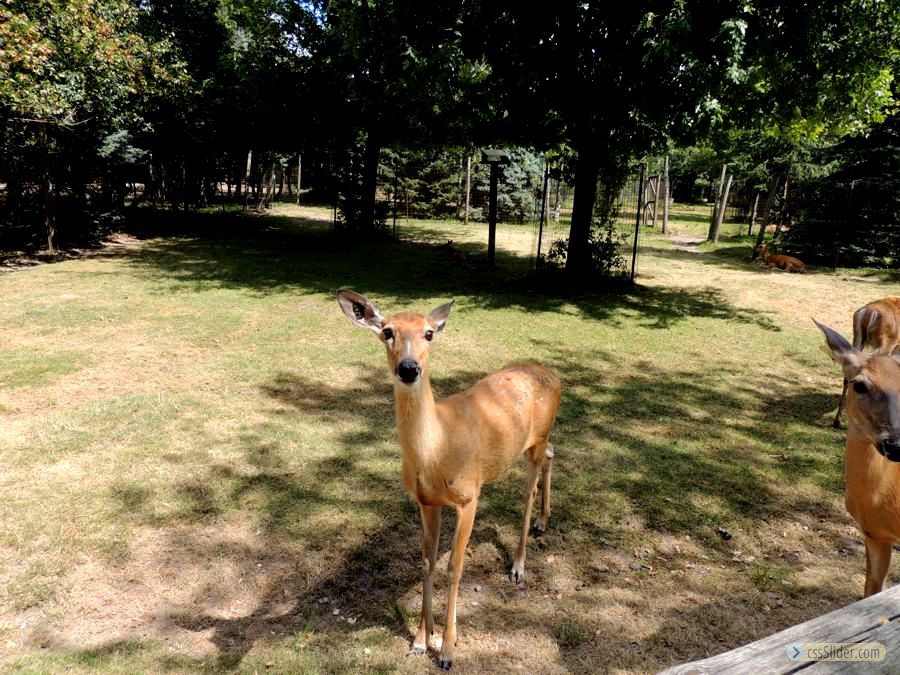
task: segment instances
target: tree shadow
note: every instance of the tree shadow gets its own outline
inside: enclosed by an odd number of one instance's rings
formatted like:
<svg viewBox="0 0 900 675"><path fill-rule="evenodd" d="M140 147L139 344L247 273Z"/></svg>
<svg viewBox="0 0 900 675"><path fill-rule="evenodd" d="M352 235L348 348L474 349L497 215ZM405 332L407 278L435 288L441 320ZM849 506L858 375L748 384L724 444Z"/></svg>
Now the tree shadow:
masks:
<svg viewBox="0 0 900 675"><path fill-rule="evenodd" d="M342 638L363 627L388 627L396 638L411 640L410 622L400 601L421 583L418 510L399 485L399 450L385 438L393 431L392 396L383 368L356 361L354 376L341 383L325 382L284 370L260 386L273 405L270 416L295 415L334 428L335 452L293 459L259 427L239 433L248 470L217 462L175 487L181 506L163 519L154 512L147 492L138 488L120 488L113 493L128 521L164 529L177 565L226 558L251 569L260 564L266 571L251 611L229 616L202 601L171 612L174 624L188 631L209 631L219 652L214 669L237 669L253 646L275 633L300 633L312 629ZM815 419L832 399L776 373L757 386L736 370L691 368L662 369L648 362L626 380L616 375L617 355L601 349L575 351L544 342L547 364L559 372L565 387L554 440L557 450L554 498L550 538L557 530L589 552L601 541L623 546L618 530L596 520L599 492L624 500L643 528L656 533L689 535L709 550L725 552L716 529L724 520L769 519L798 513L831 517L830 508L799 499L784 502L766 472L775 471L788 478L821 471L823 481L833 480L822 468L834 455L808 442L775 458L762 454L765 447L782 446L786 427L799 420ZM664 330L694 316L740 322L774 332L780 328L764 314L733 306L715 289L692 291L637 287L616 296L585 294L565 298L529 292L497 275L448 265L438 247L397 241L346 242L331 237L321 227L292 222L276 229L222 234L211 239L152 240L139 249L115 253L141 273L153 275L160 294L220 286L257 292L330 293L341 284L406 300L464 291L473 294L468 308L520 308L524 311L551 311L574 305L586 319ZM523 471L521 463L483 493L471 546L488 545L502 558L495 566L467 569L467 582L506 574L510 548L520 526ZM259 545L239 540L209 542L192 537L188 524L213 525L242 508L260 517ZM546 617L512 608L493 612L499 626L552 632ZM457 370L436 375L434 386L439 397L473 384L485 373ZM542 580L549 574L544 561L529 558L529 573ZM708 454L696 454L692 438L719 447ZM371 527L346 528L349 518L363 519ZM451 545L446 518L441 553ZM560 662L575 668L575 663L563 647Z"/></svg>
<svg viewBox="0 0 900 675"><path fill-rule="evenodd" d="M777 332L780 328L764 313L734 306L717 288L695 290L634 286L616 287L614 292L585 288L560 291L538 278L521 276L529 269L530 259L508 251L497 250L497 268L492 270L477 259L464 265L454 264L443 245L412 241L371 238L362 240L332 235L320 222L296 218L244 218L222 217L194 224L203 237L194 234L147 241L141 247L111 252L143 275L150 275L156 282L156 292L166 294L232 287L262 295L280 292L303 294L332 294L338 287L349 287L367 294L388 295L403 303L421 298L471 296L459 311L477 308L499 309L513 307L532 312L555 311L574 304L587 319L617 323L632 321L636 313L643 327L665 329L693 316L741 322ZM688 255L675 251L654 249L654 255L673 256Z"/></svg>

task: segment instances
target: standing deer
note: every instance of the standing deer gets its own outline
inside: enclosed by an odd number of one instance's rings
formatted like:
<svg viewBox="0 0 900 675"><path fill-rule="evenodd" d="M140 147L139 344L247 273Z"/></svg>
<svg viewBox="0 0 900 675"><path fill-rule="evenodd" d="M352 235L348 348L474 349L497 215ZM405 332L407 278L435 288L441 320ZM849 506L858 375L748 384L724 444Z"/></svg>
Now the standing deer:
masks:
<svg viewBox="0 0 900 675"><path fill-rule="evenodd" d="M542 508L534 526L536 536L544 532L550 512L550 489L553 447L549 439L561 398L560 380L551 370L531 363L513 363L477 382L468 389L436 402L430 384L428 360L432 340L444 327L453 303L443 304L426 316L404 311L386 319L367 298L350 290L340 290L336 296L343 312L355 325L374 331L385 347L394 389L396 422L402 451L402 479L405 489L419 504L422 528L422 554L424 574L421 620L411 652L420 655L427 650L433 630L432 596L443 505L456 509L457 525L449 563L450 587L439 664L442 669L450 669L457 639L456 622L457 597L466 547L470 537L481 487L501 475L524 453L529 462L524 497L524 521L517 551L508 577L517 584L523 579L530 517L540 473L542 485Z"/></svg>
<svg viewBox="0 0 900 675"><path fill-rule="evenodd" d="M866 577L864 591L866 597L882 591L890 564L893 545L900 543L900 356L870 355L858 350L834 330L815 322L824 333L831 356L841 368L847 381L852 385L848 391L848 431L845 448L845 502L847 510L857 523L864 536L866 551Z"/></svg>
<svg viewBox="0 0 900 675"><path fill-rule="evenodd" d="M783 271L792 272L805 272L806 268L805 264L797 258L790 256L778 254L773 255L769 253L767 245L763 243L758 250L760 255L766 265Z"/></svg>
<svg viewBox="0 0 900 675"><path fill-rule="evenodd" d="M900 297L890 296L883 299L871 302L856 310L853 317L853 347L858 350L869 348L877 355L889 355L900 350ZM845 405L848 385L848 381L845 377L838 408L833 423L833 428L839 428Z"/></svg>

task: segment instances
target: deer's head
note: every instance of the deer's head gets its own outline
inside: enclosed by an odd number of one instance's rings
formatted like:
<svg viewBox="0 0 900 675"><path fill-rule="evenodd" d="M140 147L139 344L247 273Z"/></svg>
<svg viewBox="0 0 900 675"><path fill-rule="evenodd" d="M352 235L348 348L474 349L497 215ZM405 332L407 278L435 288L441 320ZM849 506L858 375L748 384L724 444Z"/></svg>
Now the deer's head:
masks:
<svg viewBox="0 0 900 675"><path fill-rule="evenodd" d="M389 368L392 375L400 385L413 386L420 381L426 371L430 346L434 336L443 329L452 307L453 301L437 308L426 316L410 312L401 312L385 319L377 308L364 296L349 290L342 289L337 292L337 298L342 311L355 325L372 330L379 338L386 348Z"/></svg>
<svg viewBox="0 0 900 675"><path fill-rule="evenodd" d="M849 384L847 409L850 420L871 442L878 452L891 461L900 462L900 357L870 355L854 348L846 339L831 328L815 322L825 335L828 353L841 368Z"/></svg>

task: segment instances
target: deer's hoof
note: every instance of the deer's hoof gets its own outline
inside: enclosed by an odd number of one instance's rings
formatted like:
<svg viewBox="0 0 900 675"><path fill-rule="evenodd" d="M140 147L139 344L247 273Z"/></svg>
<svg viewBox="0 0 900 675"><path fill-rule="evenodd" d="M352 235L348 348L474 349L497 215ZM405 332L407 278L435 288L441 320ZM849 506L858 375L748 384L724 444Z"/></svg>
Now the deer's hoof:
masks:
<svg viewBox="0 0 900 675"><path fill-rule="evenodd" d="M427 648L424 646L413 644L412 648L407 654L407 656L419 656L427 652Z"/></svg>
<svg viewBox="0 0 900 675"><path fill-rule="evenodd" d="M538 538L542 537L545 533L545 528L539 527L536 523L532 529L532 538Z"/></svg>
<svg viewBox="0 0 900 675"><path fill-rule="evenodd" d="M509 576L510 581L518 585L522 581L524 580L525 575L523 567L514 565L510 571Z"/></svg>
<svg viewBox="0 0 900 675"><path fill-rule="evenodd" d="M451 669L452 663L452 659L440 659L438 664L441 669L447 671Z"/></svg>

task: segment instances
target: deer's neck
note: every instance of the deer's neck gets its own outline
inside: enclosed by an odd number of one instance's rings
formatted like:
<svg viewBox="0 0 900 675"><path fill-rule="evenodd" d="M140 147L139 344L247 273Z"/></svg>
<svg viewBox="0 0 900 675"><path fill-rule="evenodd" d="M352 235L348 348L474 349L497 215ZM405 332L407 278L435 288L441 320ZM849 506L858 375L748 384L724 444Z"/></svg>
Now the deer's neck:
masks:
<svg viewBox="0 0 900 675"><path fill-rule="evenodd" d="M426 466L435 461L443 441L443 431L438 418L436 405L428 377L425 374L415 387L406 387L395 383L395 409L398 432L405 459L421 467Z"/></svg>

